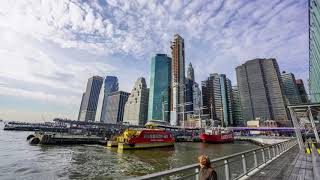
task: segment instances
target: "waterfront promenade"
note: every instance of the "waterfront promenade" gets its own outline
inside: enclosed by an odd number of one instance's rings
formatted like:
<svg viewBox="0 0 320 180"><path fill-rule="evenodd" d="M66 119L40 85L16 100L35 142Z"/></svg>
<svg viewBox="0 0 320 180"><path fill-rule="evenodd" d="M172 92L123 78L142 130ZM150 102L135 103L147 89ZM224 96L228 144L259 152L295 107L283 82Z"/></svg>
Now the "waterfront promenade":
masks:
<svg viewBox="0 0 320 180"><path fill-rule="evenodd" d="M284 142L278 143L264 147L245 152L241 152L230 156L222 157L217 159L213 159L212 162L215 169L217 171L218 179L224 179L228 180L233 179L248 180L271 180L275 179L296 180L314 180L319 179L320 156L315 146L310 154L300 150L295 139L291 139ZM147 179L157 179L161 178L178 179L192 179L199 180L199 165L197 164L190 165L148 175L136 178L140 180Z"/></svg>
<svg viewBox="0 0 320 180"><path fill-rule="evenodd" d="M270 180L275 179L294 180L298 179L299 180L311 180L316 179L313 174L312 155L304 152L299 152L299 148L296 144L296 146L292 148L281 156L265 166L255 173L247 178L243 178L243 179L254 180Z"/></svg>

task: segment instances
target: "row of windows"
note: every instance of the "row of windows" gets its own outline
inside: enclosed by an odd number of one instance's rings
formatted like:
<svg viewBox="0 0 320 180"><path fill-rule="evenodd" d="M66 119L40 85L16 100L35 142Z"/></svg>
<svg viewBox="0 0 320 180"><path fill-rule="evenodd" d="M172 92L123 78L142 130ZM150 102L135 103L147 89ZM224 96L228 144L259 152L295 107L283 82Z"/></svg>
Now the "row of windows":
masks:
<svg viewBox="0 0 320 180"><path fill-rule="evenodd" d="M144 134L144 138L151 139L159 139L168 138L168 135L160 134Z"/></svg>

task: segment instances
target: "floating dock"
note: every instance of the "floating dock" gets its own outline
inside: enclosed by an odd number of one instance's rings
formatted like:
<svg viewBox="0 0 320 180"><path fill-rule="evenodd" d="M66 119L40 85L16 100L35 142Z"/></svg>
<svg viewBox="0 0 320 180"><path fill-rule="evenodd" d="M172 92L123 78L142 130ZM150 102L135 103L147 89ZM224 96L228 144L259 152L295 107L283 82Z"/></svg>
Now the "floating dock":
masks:
<svg viewBox="0 0 320 180"><path fill-rule="evenodd" d="M29 135L27 138L27 139L30 143L31 144L51 144L55 145L60 144L106 144L106 141L101 137L93 135L78 135L63 133L34 133L36 134Z"/></svg>

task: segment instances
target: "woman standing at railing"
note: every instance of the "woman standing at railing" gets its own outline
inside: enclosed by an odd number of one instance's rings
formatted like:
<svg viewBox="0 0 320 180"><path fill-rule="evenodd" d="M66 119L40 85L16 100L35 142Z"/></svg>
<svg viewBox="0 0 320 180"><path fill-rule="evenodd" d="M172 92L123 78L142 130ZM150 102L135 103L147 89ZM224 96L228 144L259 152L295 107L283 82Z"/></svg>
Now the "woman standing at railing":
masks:
<svg viewBox="0 0 320 180"><path fill-rule="evenodd" d="M199 160L200 166L200 170L199 174L200 180L217 180L217 174L211 165L210 159L206 155L202 155L198 158Z"/></svg>

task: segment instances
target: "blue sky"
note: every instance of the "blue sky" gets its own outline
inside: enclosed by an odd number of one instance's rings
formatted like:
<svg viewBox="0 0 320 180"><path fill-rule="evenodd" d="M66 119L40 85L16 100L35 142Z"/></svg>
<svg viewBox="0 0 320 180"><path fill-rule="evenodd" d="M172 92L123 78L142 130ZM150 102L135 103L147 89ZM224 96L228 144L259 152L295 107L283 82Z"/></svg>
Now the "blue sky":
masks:
<svg viewBox="0 0 320 180"><path fill-rule="evenodd" d="M130 91L138 77L143 76L149 81L150 59L157 53L165 53L171 56L170 51L170 42L176 32L185 39L186 63L192 62L195 69L196 82L203 80L211 73L225 73L236 85L235 67L253 58L269 58L273 57L277 59L281 70L293 72L297 78L302 78L306 84L308 76L308 19L307 0L231 0L193 1L161 0L157 1L145 0L141 1L95 0L86 1L70 0L26 0L22 1L2 0L0 6L0 118L9 120L36 121L50 120L55 117L64 117L76 119L81 99L81 94L85 90L87 78L94 75L118 75L121 90Z"/></svg>

